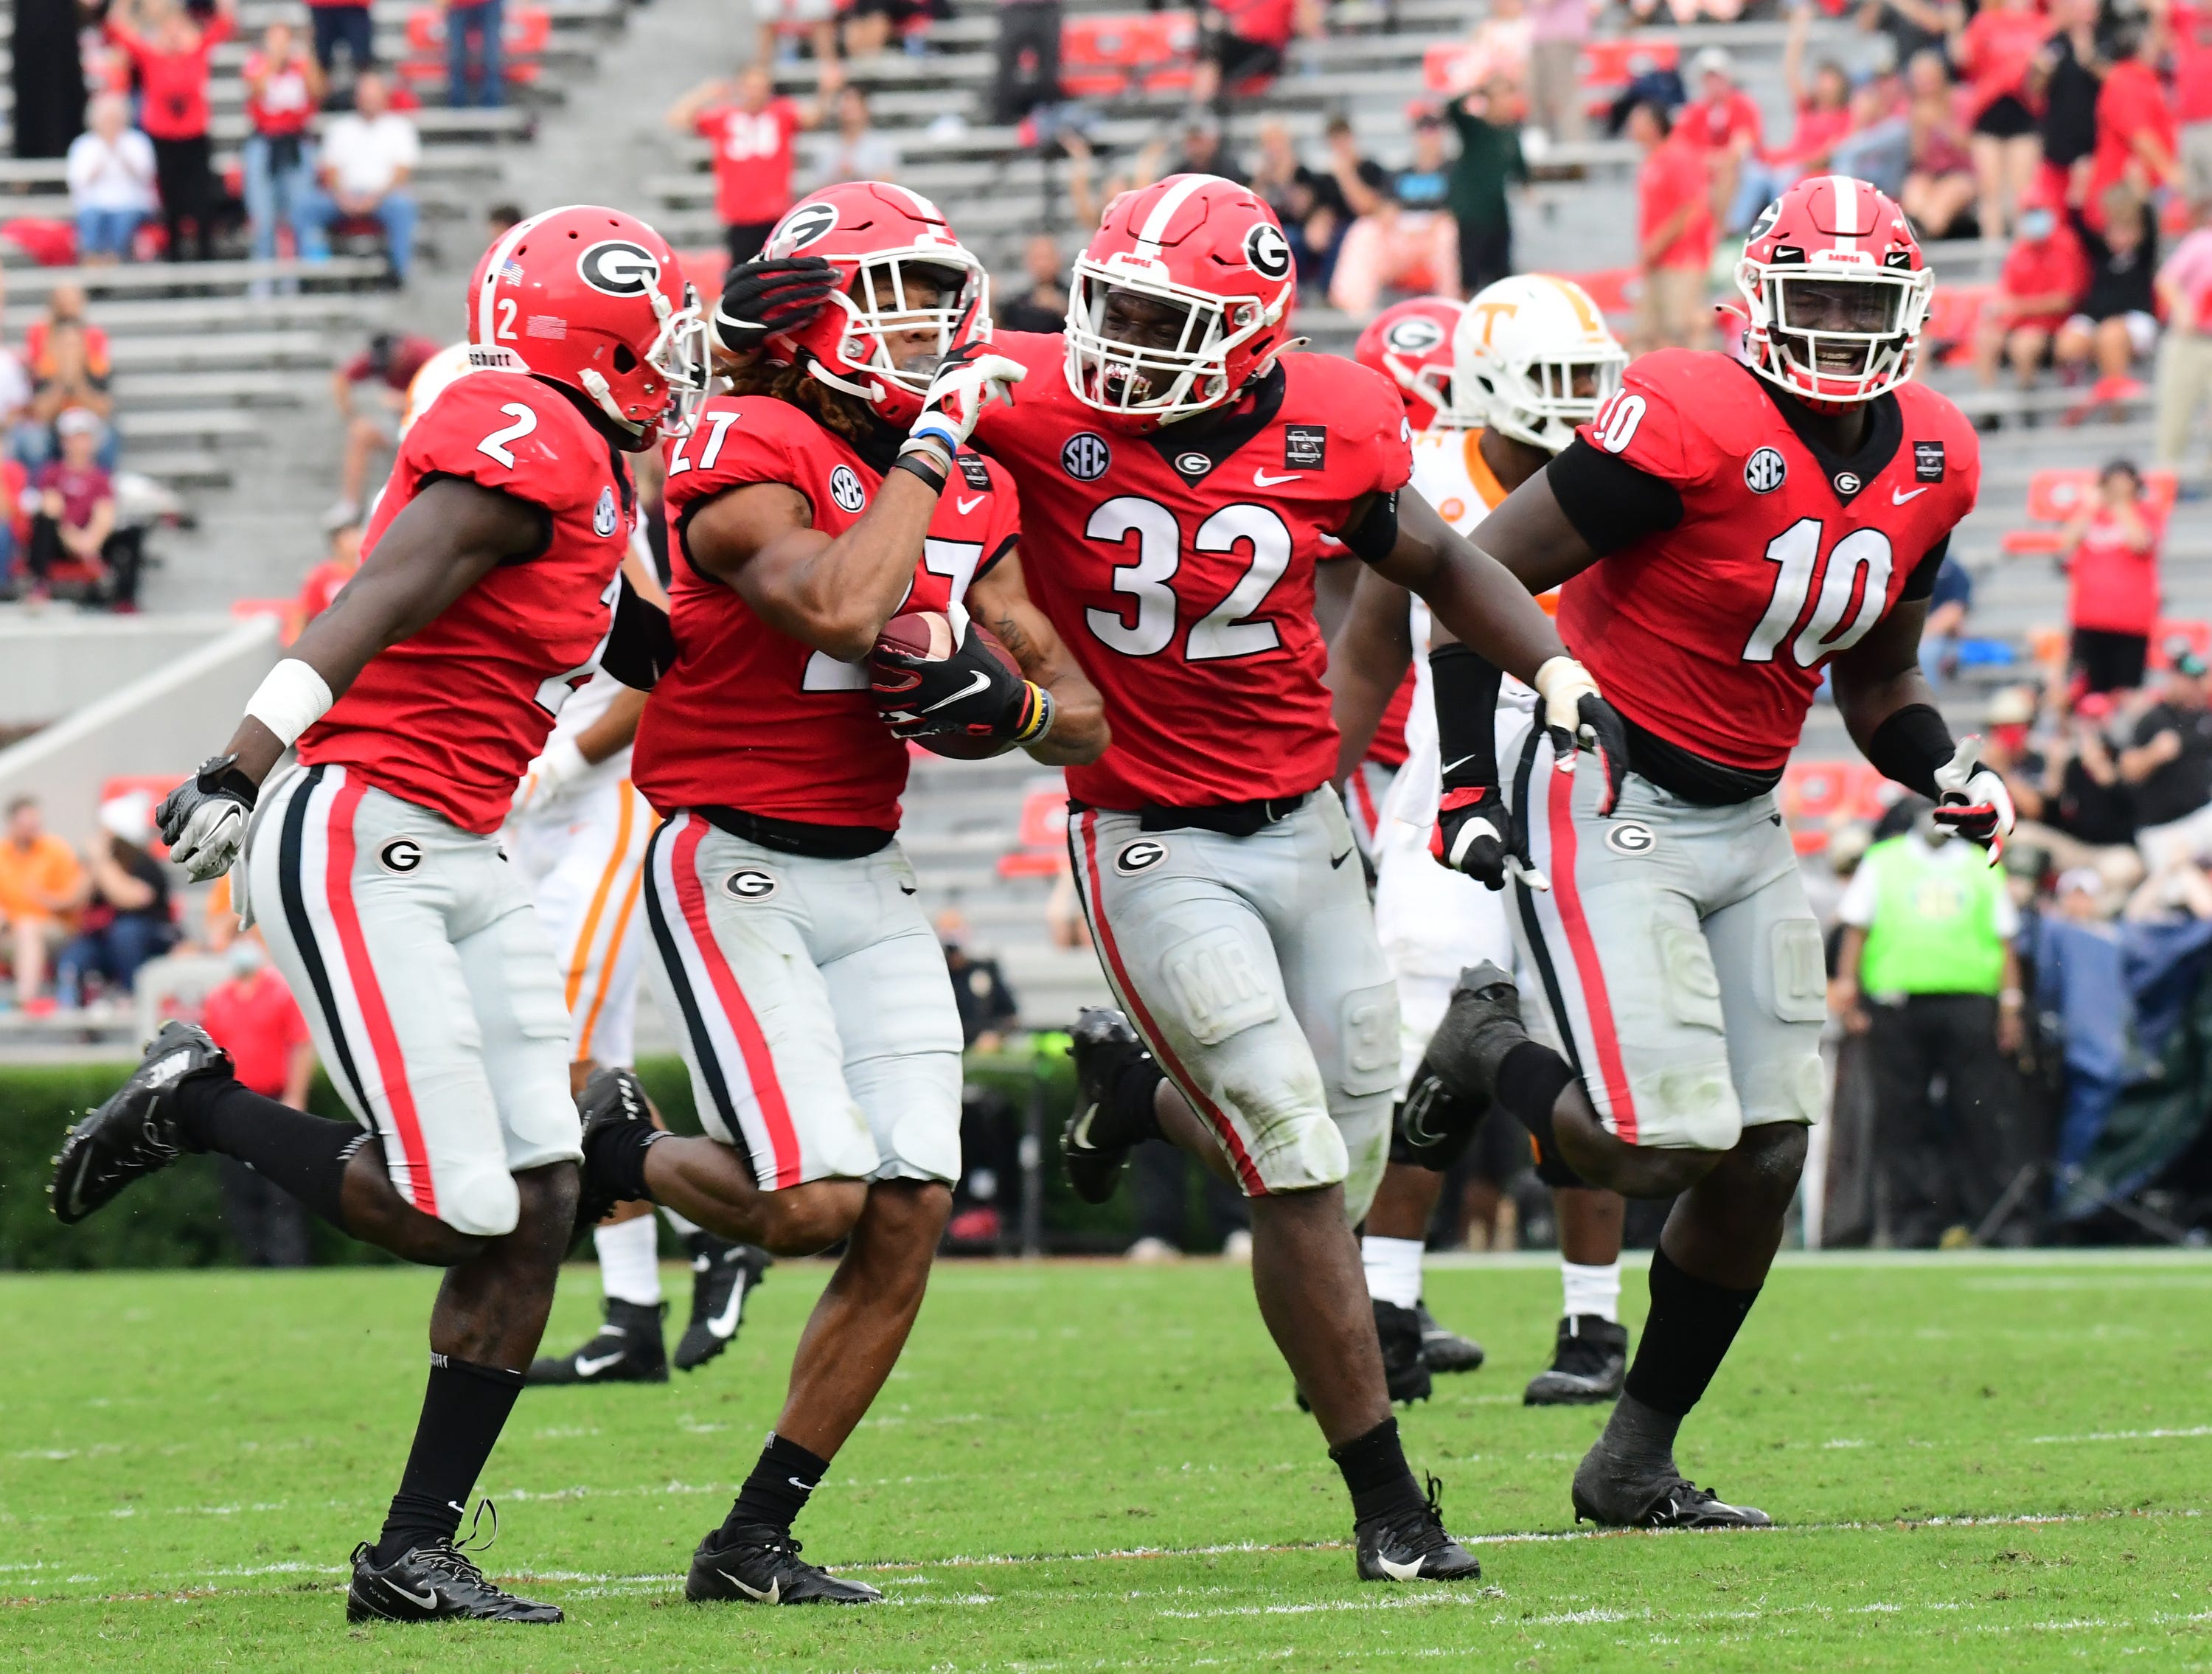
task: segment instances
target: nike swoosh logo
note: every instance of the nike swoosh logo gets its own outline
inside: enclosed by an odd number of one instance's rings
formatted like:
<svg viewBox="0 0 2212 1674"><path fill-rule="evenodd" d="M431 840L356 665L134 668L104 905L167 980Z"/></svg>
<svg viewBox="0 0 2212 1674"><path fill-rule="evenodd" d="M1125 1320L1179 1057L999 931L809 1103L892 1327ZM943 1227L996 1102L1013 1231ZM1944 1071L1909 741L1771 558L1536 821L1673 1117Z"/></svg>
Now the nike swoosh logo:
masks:
<svg viewBox="0 0 2212 1674"><path fill-rule="evenodd" d="M1340 867L1344 862L1355 850L1348 849L1342 854L1333 856L1330 863L1333 869Z"/></svg>
<svg viewBox="0 0 2212 1674"><path fill-rule="evenodd" d="M982 503L987 496L979 494L972 497L964 497L957 499L957 511L963 515L968 514L977 506Z"/></svg>
<svg viewBox="0 0 2212 1674"><path fill-rule="evenodd" d="M707 1323L711 1335L720 1340L727 1340L732 1337L741 1319L746 1289L744 1273L740 1272L728 1301L721 1312L709 1318Z"/></svg>
<svg viewBox="0 0 2212 1674"><path fill-rule="evenodd" d="M972 671L969 684L960 691L919 710L917 714L926 715L974 695L987 689L990 683L988 675L983 670Z"/></svg>
<svg viewBox="0 0 2212 1674"><path fill-rule="evenodd" d="M602 1357L586 1357L580 1355L575 1361L575 1371L580 1377L592 1377L616 1364L624 1357L622 1350Z"/></svg>
<svg viewBox="0 0 2212 1674"><path fill-rule="evenodd" d="M1895 488L1893 489L1893 505L1901 506L1929 491L1929 486L1923 485L1907 493Z"/></svg>
<svg viewBox="0 0 2212 1674"><path fill-rule="evenodd" d="M1418 1559L1410 1563L1400 1563L1378 1555L1377 1565L1393 1580L1407 1581L1420 1578L1424 1560Z"/></svg>
<svg viewBox="0 0 2212 1674"><path fill-rule="evenodd" d="M1262 469L1255 468L1252 477L1255 485L1261 487L1269 487L1297 480L1301 473L1291 472L1278 476L1267 473Z"/></svg>
<svg viewBox="0 0 2212 1674"><path fill-rule="evenodd" d="M434 1591L428 1591L419 1595L388 1580L384 1582L390 1592L398 1597L426 1610L434 1610L437 1606L438 1599Z"/></svg>
<svg viewBox="0 0 2212 1674"><path fill-rule="evenodd" d="M716 1571L750 1598L772 1605L780 1602L780 1577L772 1580L770 1587L764 1592L753 1588L738 1578L726 1572Z"/></svg>
<svg viewBox="0 0 2212 1674"><path fill-rule="evenodd" d="M1443 774L1447 775L1455 770L1459 767L1474 759L1472 754L1461 758L1444 765L1441 770Z"/></svg>

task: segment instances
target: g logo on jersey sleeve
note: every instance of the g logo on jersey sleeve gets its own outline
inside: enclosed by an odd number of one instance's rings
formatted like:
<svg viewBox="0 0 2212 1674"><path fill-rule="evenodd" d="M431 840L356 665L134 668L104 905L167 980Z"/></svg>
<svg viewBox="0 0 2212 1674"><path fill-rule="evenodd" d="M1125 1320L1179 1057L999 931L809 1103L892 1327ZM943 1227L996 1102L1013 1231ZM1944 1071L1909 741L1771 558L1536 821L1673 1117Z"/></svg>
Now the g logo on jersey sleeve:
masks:
<svg viewBox="0 0 2212 1674"><path fill-rule="evenodd" d="M629 240L608 240L590 246L578 257L578 272L586 283L604 294L615 296L641 296L661 277L659 260L641 245Z"/></svg>
<svg viewBox="0 0 2212 1674"><path fill-rule="evenodd" d="M866 503L866 492L856 473L841 462L831 472L829 484L831 498L839 508L848 514L859 513Z"/></svg>

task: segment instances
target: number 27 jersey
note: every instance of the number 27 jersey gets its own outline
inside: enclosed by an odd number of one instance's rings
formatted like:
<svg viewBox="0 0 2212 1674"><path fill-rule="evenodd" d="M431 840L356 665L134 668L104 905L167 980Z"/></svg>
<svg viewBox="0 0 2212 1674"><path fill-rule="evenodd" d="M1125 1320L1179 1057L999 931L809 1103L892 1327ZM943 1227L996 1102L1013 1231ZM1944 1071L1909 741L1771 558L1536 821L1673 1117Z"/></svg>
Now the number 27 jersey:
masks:
<svg viewBox="0 0 2212 1674"><path fill-rule="evenodd" d="M1826 660L1857 644L1907 594L1924 597L1953 528L1973 507L1980 472L1977 436L1957 407L1944 396L1910 381L1869 404L1868 437L1856 455L1840 460L1797 433L1765 380L1726 354L1668 350L1643 356L1629 367L1620 392L1579 432L1573 447L1550 468L1569 518L1578 525L1576 455L1586 449L1615 459L1671 490L1680 514L1670 527L1644 528L1565 585L1557 617L1563 638L1623 715L1664 740L1708 759L1756 772L1779 771L1797 740Z"/></svg>

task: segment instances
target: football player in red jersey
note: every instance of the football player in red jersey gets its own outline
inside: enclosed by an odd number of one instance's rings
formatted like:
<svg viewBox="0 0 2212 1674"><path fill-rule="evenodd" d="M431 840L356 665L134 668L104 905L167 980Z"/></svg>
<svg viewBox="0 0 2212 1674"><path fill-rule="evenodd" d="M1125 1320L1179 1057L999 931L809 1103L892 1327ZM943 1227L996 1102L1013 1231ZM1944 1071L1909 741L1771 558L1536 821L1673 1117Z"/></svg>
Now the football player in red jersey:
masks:
<svg viewBox="0 0 2212 1674"><path fill-rule="evenodd" d="M802 1561L791 1525L895 1365L917 1313L960 1169L961 1028L945 959L896 838L910 739L953 733L1061 763L1091 761L1107 743L1099 697L1024 592L1016 497L1005 472L963 447L976 413L1023 370L961 339L984 302L984 272L926 198L884 182L828 187L793 206L771 234L761 260L737 272L715 320L726 347L743 351L731 396L714 399L667 461L676 660L649 700L635 746L634 780L665 818L646 858L645 913L659 954L650 974L681 1036L707 1137L672 1138L641 1119L586 1129L587 1180L612 1197L649 1197L722 1234L792 1256L848 1245L799 1345L776 1427L723 1525L699 1542L685 1588L692 1600L866 1603L879 1593ZM878 642L890 618L919 612L941 618L951 655L915 665ZM781 332L765 329L805 300L808 271L829 277L827 306ZM1019 660L1018 675L980 641L970 610Z"/></svg>
<svg viewBox="0 0 2212 1674"><path fill-rule="evenodd" d="M229 870L242 919L259 918L274 961L303 1002L320 1056L360 1124L318 1119L250 1093L230 1075L228 1058L195 1026L168 1025L122 1090L70 1134L53 1184L56 1214L74 1222L187 1149L236 1156L352 1236L447 1271L430 1324L431 1372L417 1433L381 1536L354 1553L349 1618L560 1621L559 1609L514 1598L492 1585L453 1543L465 1502L525 1381L577 1216L580 1129L566 1066L569 1026L550 941L493 836L571 688L594 664L649 685L666 623L619 584L633 491L623 458L688 421L705 329L671 248L647 225L613 210L571 205L528 219L503 234L479 264L469 298L470 338L479 370L452 385L410 431L367 537L361 569L256 691L228 744L164 802L159 817L173 858L197 880ZM264 783L296 740L299 768Z"/></svg>
<svg viewBox="0 0 2212 1674"><path fill-rule="evenodd" d="M1926 601L1954 528L1973 504L1979 472L1976 433L1949 400L1910 380L1933 277L1898 205L1862 181L1824 175L1801 181L1760 216L1738 270L1748 307L1747 365L1718 352L1660 351L1631 365L1620 393L1483 524L1480 543L1535 591L1563 584L1560 630L1604 684L1628 726L1632 771L1612 821L1600 825L1589 790L1551 772L1551 745L1533 730L1500 774L1488 718L1498 676L1471 648L1431 654L1443 759L1446 841L1495 887L1517 828L1551 892L1516 885L1516 937L1539 980L1524 1032L1516 988L1496 965L1468 973L1431 1050L1440 1072L1480 1107L1492 1097L1584 1180L1636 1196L1678 1196L1650 1267L1650 1312L1620 1402L1572 1481L1575 1513L1607 1525L1704 1527L1765 1525L1763 1513L1728 1504L1683 1478L1672 1452L1680 1421L1702 1396L1764 1282L1825 1093L1817 1044L1826 1014L1823 946L1773 794L1825 667L1851 736L1883 774L1940 802L1936 818L1992 846L2012 823L2002 782L1946 729L1917 662Z"/></svg>
<svg viewBox="0 0 2212 1674"><path fill-rule="evenodd" d="M1426 597L1438 614L1543 690L1565 751L1584 729L1604 740L1616 720L1524 588L1453 533L1407 484L1410 435L1398 392L1376 374L1338 357L1284 354L1296 289L1288 244L1268 207L1246 189L1210 175L1181 174L1116 198L1074 269L1066 335L1000 334L993 346L1030 368L1011 411L986 412L977 435L1023 490L1031 591L1100 686L1114 743L1097 764L1068 770L1072 863L1109 983L1127 1012L1086 1013L1076 1033L1083 1095L1063 1148L1079 1191L1103 1198L1134 1142L1164 1132L1224 1171L1252 1200L1255 1284L1262 1312L1352 1491L1362 1578L1462 1580L1480 1572L1414 1483L1396 1433L1352 1226L1364 1213L1384 1166L1398 1057L1396 1002L1334 776L1337 748L1313 603L1315 564L1329 538Z"/></svg>

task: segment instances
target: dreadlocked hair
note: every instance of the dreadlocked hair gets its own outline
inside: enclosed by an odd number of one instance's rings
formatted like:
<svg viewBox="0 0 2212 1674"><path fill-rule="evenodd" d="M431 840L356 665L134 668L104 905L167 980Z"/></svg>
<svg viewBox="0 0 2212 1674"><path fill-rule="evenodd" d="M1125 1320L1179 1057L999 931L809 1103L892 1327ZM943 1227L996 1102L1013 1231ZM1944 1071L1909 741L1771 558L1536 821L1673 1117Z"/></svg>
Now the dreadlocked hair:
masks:
<svg viewBox="0 0 2212 1674"><path fill-rule="evenodd" d="M811 376L802 364L772 362L763 356L737 365L727 371L732 396L757 395L777 399L799 409L827 429L860 448L875 442L883 426L863 404Z"/></svg>

